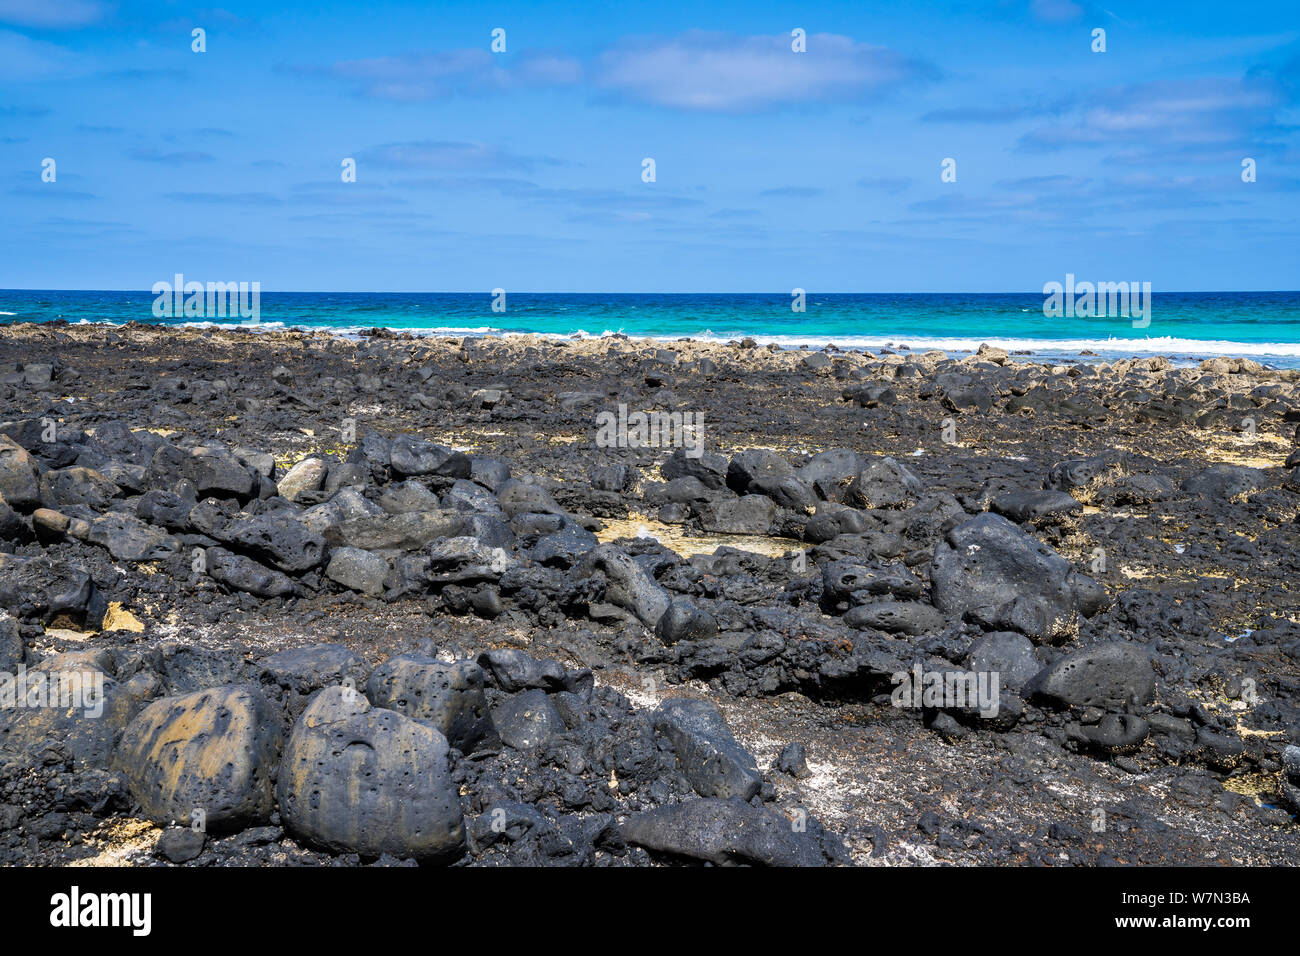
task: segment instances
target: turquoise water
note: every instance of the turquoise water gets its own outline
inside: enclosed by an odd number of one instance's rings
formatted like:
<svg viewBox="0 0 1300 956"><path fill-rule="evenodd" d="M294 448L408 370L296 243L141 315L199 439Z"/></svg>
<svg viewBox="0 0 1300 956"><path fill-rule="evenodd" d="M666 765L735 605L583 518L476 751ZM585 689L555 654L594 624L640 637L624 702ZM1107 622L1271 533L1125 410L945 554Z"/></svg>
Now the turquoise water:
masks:
<svg viewBox="0 0 1300 956"><path fill-rule="evenodd" d="M1300 367L1300 292L1154 293L1148 326L1136 329L1131 318L1046 317L1041 293L955 294L807 294L805 312L793 312L791 294L586 294L506 293L504 311L494 311L490 293L264 293L259 295L259 328L323 328L348 333L379 327L448 335L490 335L526 332L565 336L622 333L636 337L730 340L746 336L790 347L802 345L877 348L888 345L959 352L985 342L1047 358L1077 357L1085 349L1105 358L1162 354L1181 362L1217 355L1242 355L1279 367ZM149 292L0 290L0 322L42 321L241 325L239 318L157 318L154 314L155 296Z"/></svg>

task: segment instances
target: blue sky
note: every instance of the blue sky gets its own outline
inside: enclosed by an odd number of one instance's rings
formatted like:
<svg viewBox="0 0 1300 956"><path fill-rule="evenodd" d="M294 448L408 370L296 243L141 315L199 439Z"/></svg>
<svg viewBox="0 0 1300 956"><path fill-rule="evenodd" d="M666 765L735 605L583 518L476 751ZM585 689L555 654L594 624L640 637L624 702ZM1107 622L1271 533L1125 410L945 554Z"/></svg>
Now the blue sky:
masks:
<svg viewBox="0 0 1300 956"><path fill-rule="evenodd" d="M641 3L231 3L220 9L161 1L0 0L0 288L145 289L179 271L198 281L261 281L263 290L530 291L1035 291L1070 272L1087 279L1151 281L1155 290L1300 289L1300 5L1293 0L1247 4L1147 2L1096 7L1081 0L988 0L978 3ZM356 159L357 182L341 182L342 159ZM505 29L506 53L490 52L493 29ZM193 28L206 30L206 53L191 51ZM941 182L941 162L956 159L956 182ZM792 29L806 31L806 53L791 51ZM1257 181L1241 181L1244 157L1256 160ZM1106 30L1106 53L1092 52L1094 28ZM56 182L41 181L44 158L56 160ZM644 158L655 159L656 182L641 181Z"/></svg>

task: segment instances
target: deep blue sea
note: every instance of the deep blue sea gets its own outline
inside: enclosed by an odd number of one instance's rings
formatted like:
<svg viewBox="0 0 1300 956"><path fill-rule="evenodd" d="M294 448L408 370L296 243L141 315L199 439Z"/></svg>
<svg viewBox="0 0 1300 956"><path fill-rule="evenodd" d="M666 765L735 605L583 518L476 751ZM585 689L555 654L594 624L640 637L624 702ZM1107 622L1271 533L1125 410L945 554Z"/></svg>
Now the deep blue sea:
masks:
<svg viewBox="0 0 1300 956"><path fill-rule="evenodd" d="M1193 361L1216 355L1248 356L1277 367L1300 367L1300 292L1154 293L1148 326L1136 329L1131 318L1047 317L1042 293L942 294L806 294L806 312L793 312L791 294L599 294L507 293L504 311L494 311L490 293L312 293L262 292L257 329L318 328L353 334L376 326L442 335L497 335L528 332L562 336L599 336L621 332L634 337L728 340L747 336L793 348L802 345L877 348L888 345L956 352L973 349L983 342L1045 358L1075 358L1085 349L1104 359L1161 354L1177 361ZM240 318L156 318L152 292L0 290L0 322L51 321L122 324L131 321L182 325L242 325Z"/></svg>

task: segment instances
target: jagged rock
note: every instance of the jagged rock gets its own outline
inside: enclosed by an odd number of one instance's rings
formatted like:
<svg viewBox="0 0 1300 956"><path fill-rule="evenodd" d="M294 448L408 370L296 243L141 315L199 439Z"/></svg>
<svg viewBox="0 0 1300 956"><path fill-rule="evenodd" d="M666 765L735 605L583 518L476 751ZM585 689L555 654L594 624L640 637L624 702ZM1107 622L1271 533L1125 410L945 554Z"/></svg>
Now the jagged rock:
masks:
<svg viewBox="0 0 1300 956"><path fill-rule="evenodd" d="M71 467L63 469L51 470L41 476L40 487L41 503L47 507L56 509L72 505L84 505L101 511L108 508L113 499L121 493L118 485L97 470L81 467Z"/></svg>
<svg viewBox="0 0 1300 956"><path fill-rule="evenodd" d="M655 634L666 644L673 644L683 640L693 641L706 639L718 634L717 620L707 611L702 609L687 598L678 598L673 600L655 626Z"/></svg>
<svg viewBox="0 0 1300 956"><path fill-rule="evenodd" d="M863 469L865 462L859 454L848 449L838 448L817 453L796 472L799 477L813 487L818 497L828 502L842 502L848 487Z"/></svg>
<svg viewBox="0 0 1300 956"><path fill-rule="evenodd" d="M0 675L0 751L23 754L27 766L40 766L44 751L55 751L77 770L108 768L121 735L142 706L159 692L157 675L144 671L121 683L106 674L102 667L82 656L62 655L24 673ZM26 691L24 706L15 706Z"/></svg>
<svg viewBox="0 0 1300 956"><path fill-rule="evenodd" d="M314 492L321 488L326 478L327 466L323 460L313 457L307 457L296 464L277 482L277 491L280 496L290 501L296 501L304 492Z"/></svg>
<svg viewBox="0 0 1300 956"><path fill-rule="evenodd" d="M23 621L39 621L48 625L57 619L66 618L91 630L98 627L107 609L107 602L87 572L82 569L46 557L26 558L0 553L0 606Z"/></svg>
<svg viewBox="0 0 1300 956"><path fill-rule="evenodd" d="M460 661L448 665L418 654L404 654L388 659L372 673L366 687L368 697L375 706L390 709L411 718L429 723L444 735L451 746L466 754L499 746L500 740L490 714L484 692L484 672L476 662Z"/></svg>
<svg viewBox="0 0 1300 956"><path fill-rule="evenodd" d="M1023 635L1012 632L993 632L981 636L974 641L967 652L966 665L971 672L998 673L1000 686L1012 690L1019 690L1042 669L1036 657L1032 642Z"/></svg>
<svg viewBox="0 0 1300 956"><path fill-rule="evenodd" d="M156 855L172 863L181 864L196 859L203 851L206 840L206 830L192 826L166 827L160 835L154 851Z"/></svg>
<svg viewBox="0 0 1300 956"><path fill-rule="evenodd" d="M407 435L399 435L392 443L390 461L392 469L396 474L408 476L430 475L453 478L469 478L471 474L471 461L465 454L442 445L417 439Z"/></svg>
<svg viewBox="0 0 1300 956"><path fill-rule="evenodd" d="M1262 487L1265 481L1265 474L1261 470L1249 467L1224 464L1216 464L1184 480L1181 487L1186 492L1217 500L1225 500L1252 492Z"/></svg>
<svg viewBox="0 0 1300 956"><path fill-rule="evenodd" d="M492 710L492 720L502 741L507 745L519 750L526 750L545 745L556 735L564 732L566 728L562 719L545 691L534 689L519 692L505 699Z"/></svg>
<svg viewBox="0 0 1300 956"><path fill-rule="evenodd" d="M286 597L294 593L293 581L282 573L266 567L251 559L220 548L206 548L205 561L208 574L214 579L232 589L247 592L263 598Z"/></svg>
<svg viewBox="0 0 1300 956"><path fill-rule="evenodd" d="M25 643L19 630L17 622L7 611L0 611L0 673L14 674L25 658Z"/></svg>
<svg viewBox="0 0 1300 956"><path fill-rule="evenodd" d="M922 494L924 487L920 479L907 468L890 457L869 461L846 487L844 493L844 501L855 507L870 509L905 507Z"/></svg>
<svg viewBox="0 0 1300 956"><path fill-rule="evenodd" d="M325 539L332 546L346 546L372 551L414 551L425 547L435 539L459 535L466 524L463 515L453 512L437 511L433 512L416 512L348 519L324 532Z"/></svg>
<svg viewBox="0 0 1300 956"><path fill-rule="evenodd" d="M106 548L115 559L134 562L164 559L179 552L181 547L179 540L129 514L111 512L90 522L83 539Z"/></svg>
<svg viewBox="0 0 1300 956"><path fill-rule="evenodd" d="M588 577L599 571L606 579L606 600L616 606L632 612L645 626L653 628L669 606L670 600L667 592L628 555L614 546L605 544L591 550L573 571L575 578L580 579Z"/></svg>
<svg viewBox="0 0 1300 956"><path fill-rule="evenodd" d="M812 828L797 832L790 820L739 800L698 799L634 814L619 826L626 842L661 853L724 865L742 864L786 867L799 866L825 866L828 861L824 850Z"/></svg>
<svg viewBox="0 0 1300 956"><path fill-rule="evenodd" d="M1035 639L1059 642L1077 634L1079 610L1095 611L1096 597L1087 578L1077 574L1063 557L1004 518L985 513L952 528L936 548L931 565L932 602L946 614L961 615L988 628L1014 630Z"/></svg>
<svg viewBox="0 0 1300 956"><path fill-rule="evenodd" d="M998 495L993 498L990 506L992 511L1018 523L1053 517L1082 514L1083 504L1063 491L1047 490L1031 490L1011 492Z"/></svg>
<svg viewBox="0 0 1300 956"><path fill-rule="evenodd" d="M768 449L749 449L739 453L731 459L727 469L726 484L739 495L754 493L753 485L760 482L772 487L783 479L797 477L793 468L785 458L776 452Z"/></svg>
<svg viewBox="0 0 1300 956"><path fill-rule="evenodd" d="M496 648L483 652L477 660L492 685L507 693L536 688L551 693L566 691L574 693L589 699L593 683L591 670L568 671L558 660L538 660L515 648Z"/></svg>
<svg viewBox="0 0 1300 956"><path fill-rule="evenodd" d="M328 686L340 685L357 690L365 686L368 670L364 660L342 645L325 643L281 651L263 660L258 667L259 678L269 693L277 689L285 698L285 709L292 720L302 712L312 694Z"/></svg>
<svg viewBox="0 0 1300 956"><path fill-rule="evenodd" d="M262 515L240 517L229 523L216 534L218 540L259 560L268 562L283 571L294 574L300 574L321 564L326 551L324 538L296 519L293 514L271 512Z"/></svg>
<svg viewBox="0 0 1300 956"><path fill-rule="evenodd" d="M776 767L779 771L800 779L810 776L811 772L808 767L806 749L801 742L791 742L782 749L776 762Z"/></svg>
<svg viewBox="0 0 1300 956"><path fill-rule="evenodd" d="M390 573L389 563L382 555L356 548L340 547L332 551L325 572L325 576L346 588L372 596L381 596L385 590L385 583Z"/></svg>
<svg viewBox="0 0 1300 956"><path fill-rule="evenodd" d="M704 451L697 457L688 456L685 449L677 448L660 467L660 472L665 479L670 481L684 477L690 477L699 481L707 488L717 490L725 486L728 467L727 459L720 454Z"/></svg>
<svg viewBox="0 0 1300 956"><path fill-rule="evenodd" d="M508 517L513 518L518 515L528 513L562 515L564 511L544 488L511 478L501 484L495 492L500 505Z"/></svg>
<svg viewBox="0 0 1300 956"><path fill-rule="evenodd" d="M163 490L174 490L177 483L184 478L194 486L198 497L233 498L245 502L255 497L260 485L260 476L250 467L242 463L227 450L219 446L201 446L187 450L171 444L160 445L149 464L146 478L150 487Z"/></svg>
<svg viewBox="0 0 1300 956"><path fill-rule="evenodd" d="M736 796L747 801L759 792L763 782L753 757L736 742L718 708L710 702L685 698L673 698L660 705L653 715L655 730L671 742L683 772L697 793L705 797L725 797Z"/></svg>
<svg viewBox="0 0 1300 956"><path fill-rule="evenodd" d="M746 495L736 499L727 499L711 502L698 507L697 511L702 528L710 533L757 535L767 535L777 517L777 504L771 499L762 495Z"/></svg>
<svg viewBox="0 0 1300 956"><path fill-rule="evenodd" d="M29 512L41 504L40 477L36 462L27 450L7 437L0 436L0 497L11 507L22 512Z"/></svg>

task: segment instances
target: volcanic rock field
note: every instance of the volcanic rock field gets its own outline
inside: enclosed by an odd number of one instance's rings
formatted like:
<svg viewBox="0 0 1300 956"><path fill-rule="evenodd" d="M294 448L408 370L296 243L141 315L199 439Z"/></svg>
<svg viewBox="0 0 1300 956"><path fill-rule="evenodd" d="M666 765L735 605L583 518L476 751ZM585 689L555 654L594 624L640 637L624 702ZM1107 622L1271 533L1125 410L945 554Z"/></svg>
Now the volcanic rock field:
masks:
<svg viewBox="0 0 1300 956"><path fill-rule="evenodd" d="M1240 359L1044 362L990 348L954 357L897 346L877 353L626 339L456 338L46 323L0 327L0 863L11 865L962 865L1288 864L1300 860L1300 451L1300 375ZM699 445L598 441L598 417L620 409L699 416ZM23 697L31 686L65 687L98 687L93 707Z"/></svg>

